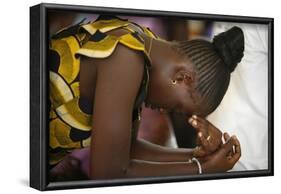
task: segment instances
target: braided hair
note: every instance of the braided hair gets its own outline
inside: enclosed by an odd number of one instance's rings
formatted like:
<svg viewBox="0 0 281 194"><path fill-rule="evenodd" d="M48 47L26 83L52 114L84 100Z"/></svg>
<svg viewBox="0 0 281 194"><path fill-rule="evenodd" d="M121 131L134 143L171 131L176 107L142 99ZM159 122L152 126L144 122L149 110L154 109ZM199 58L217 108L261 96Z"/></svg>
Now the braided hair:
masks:
<svg viewBox="0 0 281 194"><path fill-rule="evenodd" d="M224 96L229 85L230 79L230 75L234 70L243 57L244 47L244 38L243 31L237 27L233 27L233 28L214 37L213 42L209 42L205 40L201 40L197 39L195 40L183 41L177 42L174 46L179 53L190 60L194 64L198 78L198 83L195 89L198 90L202 98L202 102L207 109L209 113L213 112L218 106L222 100Z"/></svg>

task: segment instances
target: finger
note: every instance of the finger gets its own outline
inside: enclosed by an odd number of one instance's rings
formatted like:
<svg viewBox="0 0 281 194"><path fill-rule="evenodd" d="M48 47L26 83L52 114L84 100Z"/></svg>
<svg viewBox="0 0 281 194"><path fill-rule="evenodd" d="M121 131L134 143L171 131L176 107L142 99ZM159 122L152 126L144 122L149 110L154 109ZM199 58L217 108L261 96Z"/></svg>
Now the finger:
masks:
<svg viewBox="0 0 281 194"><path fill-rule="evenodd" d="M225 144L227 142L228 138L227 139L224 132L223 134L222 143Z"/></svg>
<svg viewBox="0 0 281 194"><path fill-rule="evenodd" d="M239 152L241 151L237 152L230 158L230 162L235 163L239 160L241 156L241 152Z"/></svg>
<svg viewBox="0 0 281 194"><path fill-rule="evenodd" d="M223 135L225 143L226 142L229 140L230 136L226 131Z"/></svg>
<svg viewBox="0 0 281 194"><path fill-rule="evenodd" d="M228 154L230 151L231 153L234 145L234 140L235 142L234 137L235 136L233 136L229 138L227 142L223 145L223 149L222 150L226 153L224 154Z"/></svg>
<svg viewBox="0 0 281 194"><path fill-rule="evenodd" d="M202 122L199 121L197 116L194 116L190 118L189 121L189 122L192 126L194 128L198 131L196 132L202 132L205 137L209 136L208 135L207 131L208 125L206 125Z"/></svg>
<svg viewBox="0 0 281 194"><path fill-rule="evenodd" d="M207 135L209 135L210 130L215 128L216 130L216 127L206 119L198 116L194 117L193 115L193 118L196 118L197 121L199 126L202 128L206 129Z"/></svg>
<svg viewBox="0 0 281 194"><path fill-rule="evenodd" d="M209 135L208 132L208 129L204 127L197 127L199 128L195 128L198 134L200 131L206 139Z"/></svg>
<svg viewBox="0 0 281 194"><path fill-rule="evenodd" d="M197 121L199 120L192 118L194 117L190 117L188 120L188 122L193 128L197 129L197 130L201 128L203 126Z"/></svg>
<svg viewBox="0 0 281 194"><path fill-rule="evenodd" d="M207 135L211 134L212 132L216 132L216 134L220 134L220 136L222 136L222 132L218 129L210 122L206 119L198 116L194 117L193 115L193 118L197 118L196 119L198 123L198 126L204 128L206 131Z"/></svg>
<svg viewBox="0 0 281 194"><path fill-rule="evenodd" d="M229 134L225 132L224 134L223 132L223 138L222 143L224 144L230 139L230 135Z"/></svg>
<svg viewBox="0 0 281 194"><path fill-rule="evenodd" d="M196 115L194 115L191 117L197 120L197 121L208 127L208 125L212 125L211 124L208 120L203 118Z"/></svg>
<svg viewBox="0 0 281 194"><path fill-rule="evenodd" d="M208 127L208 123L204 120L206 119L203 119L196 115L192 115L191 119L192 119L193 122L196 121L195 124L196 122L196 127L199 128L199 127L203 127L207 128Z"/></svg>
<svg viewBox="0 0 281 194"><path fill-rule="evenodd" d="M199 128L198 121L195 119L191 117L190 119L189 117L189 123L193 128L198 129Z"/></svg>
<svg viewBox="0 0 281 194"><path fill-rule="evenodd" d="M192 124L193 119L194 120L191 116L188 120L188 122L191 126Z"/></svg>
<svg viewBox="0 0 281 194"><path fill-rule="evenodd" d="M206 153L202 147L201 146L197 146L194 150L193 154L195 158L196 157L202 157L206 155Z"/></svg>
<svg viewBox="0 0 281 194"><path fill-rule="evenodd" d="M230 136L226 131L223 135L224 143L226 143L230 138ZM227 157L231 157L233 154L231 150L227 155Z"/></svg>
<svg viewBox="0 0 281 194"><path fill-rule="evenodd" d="M198 117L190 117L188 120L188 122L193 128L197 130L197 132L202 132L203 134L203 135L207 136L206 129L203 129L202 124L197 121L199 120L195 119Z"/></svg>
<svg viewBox="0 0 281 194"><path fill-rule="evenodd" d="M235 152L231 158L230 161L233 163L235 163L240 159L241 155L241 146L239 141L235 136L234 139Z"/></svg>
<svg viewBox="0 0 281 194"><path fill-rule="evenodd" d="M199 140L200 144L201 145L202 145L205 150L209 150L210 149L210 145L208 140L203 136L202 132L199 132L198 135Z"/></svg>
<svg viewBox="0 0 281 194"><path fill-rule="evenodd" d="M234 149L235 147L234 151L236 151L233 153L237 153L237 152L241 154L241 146L239 141L237 137L235 135L234 138Z"/></svg>

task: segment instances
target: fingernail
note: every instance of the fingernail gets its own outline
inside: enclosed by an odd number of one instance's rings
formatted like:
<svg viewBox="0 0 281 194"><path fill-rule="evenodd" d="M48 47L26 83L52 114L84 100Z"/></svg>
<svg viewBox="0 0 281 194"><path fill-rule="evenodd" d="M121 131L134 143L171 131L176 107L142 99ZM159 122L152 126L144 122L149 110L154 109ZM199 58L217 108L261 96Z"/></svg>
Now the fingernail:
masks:
<svg viewBox="0 0 281 194"><path fill-rule="evenodd" d="M189 123L192 123L192 120L194 119L190 118L188 120Z"/></svg>
<svg viewBox="0 0 281 194"><path fill-rule="evenodd" d="M197 116L195 115L191 116L195 119L197 119Z"/></svg>
<svg viewBox="0 0 281 194"><path fill-rule="evenodd" d="M202 132L199 132L198 135L200 137L202 137Z"/></svg>
<svg viewBox="0 0 281 194"><path fill-rule="evenodd" d="M197 121L195 120L191 123L195 126L197 126Z"/></svg>

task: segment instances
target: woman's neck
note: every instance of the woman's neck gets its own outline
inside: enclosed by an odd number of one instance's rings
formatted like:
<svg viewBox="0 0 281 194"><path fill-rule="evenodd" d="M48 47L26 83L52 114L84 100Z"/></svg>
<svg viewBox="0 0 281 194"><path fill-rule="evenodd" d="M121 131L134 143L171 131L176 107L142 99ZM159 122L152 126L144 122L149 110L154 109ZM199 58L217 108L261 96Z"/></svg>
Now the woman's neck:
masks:
<svg viewBox="0 0 281 194"><path fill-rule="evenodd" d="M155 39L147 37L145 40L145 45L146 51L149 51L149 55L151 62L151 64L152 68L156 68L160 67L162 68L166 66L164 65L169 65L169 66L173 64L176 65L179 60L179 56L171 46L173 43L169 41L167 41Z"/></svg>

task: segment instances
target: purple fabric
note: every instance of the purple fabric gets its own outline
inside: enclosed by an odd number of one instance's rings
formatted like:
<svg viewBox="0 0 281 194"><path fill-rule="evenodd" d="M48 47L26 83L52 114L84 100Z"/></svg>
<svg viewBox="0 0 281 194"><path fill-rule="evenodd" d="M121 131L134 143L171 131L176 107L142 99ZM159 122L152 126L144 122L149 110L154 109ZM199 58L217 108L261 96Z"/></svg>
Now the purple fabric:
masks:
<svg viewBox="0 0 281 194"><path fill-rule="evenodd" d="M83 173L84 174L88 176L89 178L90 172L89 168L90 166L90 149L88 146L87 148L79 149L74 150L70 155L71 156L75 158L80 161L81 170Z"/></svg>

